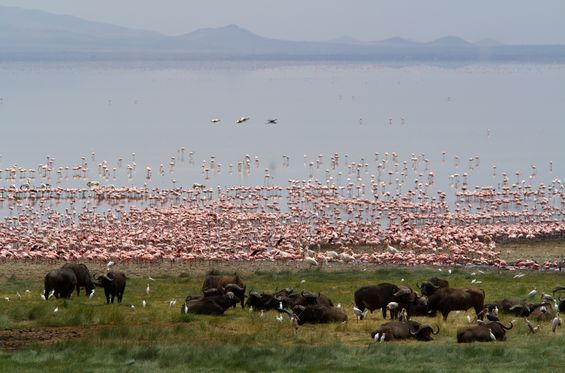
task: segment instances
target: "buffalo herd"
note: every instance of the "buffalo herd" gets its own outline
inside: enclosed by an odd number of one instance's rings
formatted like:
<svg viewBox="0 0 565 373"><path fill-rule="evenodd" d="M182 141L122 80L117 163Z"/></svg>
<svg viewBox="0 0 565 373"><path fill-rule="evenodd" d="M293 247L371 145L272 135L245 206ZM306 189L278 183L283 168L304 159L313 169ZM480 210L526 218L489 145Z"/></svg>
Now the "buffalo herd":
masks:
<svg viewBox="0 0 565 373"><path fill-rule="evenodd" d="M551 295L543 294L540 302L534 303L525 299L501 299L486 303L484 290L476 287L451 288L447 280L434 277L417 285L417 291L406 285L397 285L390 283L362 286L353 293L353 312L359 322L367 317L368 313L380 309L385 320L389 317L391 321L382 324L370 334L377 342L411 339L430 342L439 331L439 325L434 327L429 323L421 323L411 319L415 316L434 317L439 313L445 322L451 312L474 310L476 318L467 317L467 324L457 329L456 338L458 343L500 341L506 340L506 331L512 329L515 321L506 326L497 318L500 312L523 318L531 333L535 333L538 328L533 326L532 321L538 322L551 321L552 332L562 323L558 313L565 311L565 299L555 295L565 291L565 287L557 286ZM246 285L238 275L223 275L207 274L200 293L187 296L181 307L181 313L223 315L227 310L240 304L242 308L246 307L252 312L277 311L280 321L285 313L296 328L306 323L340 323L348 320L348 315L340 304L336 305L326 294L303 291L296 292L291 288L285 288L271 292L246 291ZM107 303L113 303L115 296L121 304L126 284L125 273L112 270L105 274L92 275L84 264L69 263L58 269L52 270L46 274L43 298L47 300L52 296L69 299L75 288L79 297L81 288L85 289L86 295L93 296L95 287L103 287Z"/></svg>

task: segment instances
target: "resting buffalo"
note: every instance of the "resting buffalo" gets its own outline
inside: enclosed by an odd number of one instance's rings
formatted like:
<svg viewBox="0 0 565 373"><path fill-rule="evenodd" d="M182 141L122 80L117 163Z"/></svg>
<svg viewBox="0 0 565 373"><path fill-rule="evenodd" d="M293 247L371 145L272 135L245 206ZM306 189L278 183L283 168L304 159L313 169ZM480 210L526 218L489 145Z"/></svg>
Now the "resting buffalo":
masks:
<svg viewBox="0 0 565 373"><path fill-rule="evenodd" d="M60 269L52 270L46 274L44 281L44 288L45 286L44 296L46 300L49 298L49 294L53 291L54 296L57 298L61 297L64 298L70 298L73 292L77 285L77 278L75 274L71 269L67 268L62 268Z"/></svg>
<svg viewBox="0 0 565 373"><path fill-rule="evenodd" d="M484 299L485 295L484 290L476 288L464 288L464 289L440 287L427 282L421 285L422 294L428 295L428 299L427 303L428 309L428 313L433 315L437 311L441 312L444 320L447 320L448 315L451 311L458 310L464 311L473 307L478 317L484 307Z"/></svg>
<svg viewBox="0 0 565 373"><path fill-rule="evenodd" d="M348 318L346 314L341 308L317 304L309 306L298 305L293 308L293 312L298 316L298 325L301 325L305 323L331 323L347 321Z"/></svg>
<svg viewBox="0 0 565 373"><path fill-rule="evenodd" d="M72 270L75 274L77 279L76 289L78 297L80 294L80 288L83 287L85 288L86 295L90 295L93 290L94 290L95 286L92 280L91 275L88 269L85 264L79 263L65 263L62 268L68 268Z"/></svg>
<svg viewBox="0 0 565 373"><path fill-rule="evenodd" d="M477 341L479 342L502 341L506 341L506 330L511 330L514 324L510 323L510 327L506 327L500 322L497 321L480 324L479 325L459 328L457 330L457 343L468 343Z"/></svg>
<svg viewBox="0 0 565 373"><path fill-rule="evenodd" d="M421 324L416 321L410 320L408 321L394 321L383 324L381 326L371 333L371 337L376 340L383 341L381 340L388 341L413 338L423 341L429 341L433 339L431 336L439 333L439 325L436 330L438 331L434 332L432 326L428 324Z"/></svg>
<svg viewBox="0 0 565 373"><path fill-rule="evenodd" d="M95 285L104 288L105 296L108 304L110 303L114 303L114 298L117 297L119 303L121 303L126 284L126 275L122 272L115 271L111 271L106 274L108 275L99 276Z"/></svg>
<svg viewBox="0 0 565 373"><path fill-rule="evenodd" d="M241 300L231 292L225 293L227 294L195 298L187 297L181 309L181 313L191 313L213 315L222 315L230 307L237 304Z"/></svg>
<svg viewBox="0 0 565 373"><path fill-rule="evenodd" d="M529 306L530 313L526 316L532 320L541 321L550 321L555 317L555 313L551 304L552 303L544 303L540 304L536 304L530 305Z"/></svg>
<svg viewBox="0 0 565 373"><path fill-rule="evenodd" d="M517 316L527 316L530 312L528 308L525 300L519 299L509 299L505 298L501 300L496 300L489 303L485 305L489 310L498 307L499 312L513 314ZM522 313L527 312L524 314Z"/></svg>
<svg viewBox="0 0 565 373"><path fill-rule="evenodd" d="M280 304L282 301L277 300L274 294L264 293L259 293L254 291L250 291L247 301L245 302L245 306L249 307L253 307L253 309L258 310L270 310L280 308Z"/></svg>
<svg viewBox="0 0 565 373"><path fill-rule="evenodd" d="M325 295L320 293L314 293L303 291L299 294L290 294L285 297L280 295L277 299L283 300L283 306L287 304L289 308L293 308L298 305L305 306L321 305L333 308L334 304L330 298Z"/></svg>
<svg viewBox="0 0 565 373"><path fill-rule="evenodd" d="M223 291L224 293L230 291L238 298L240 299L242 309L244 307L244 303L245 293L246 286L238 275L207 275L204 281L202 289L203 292L209 289L215 288L216 289L224 289Z"/></svg>

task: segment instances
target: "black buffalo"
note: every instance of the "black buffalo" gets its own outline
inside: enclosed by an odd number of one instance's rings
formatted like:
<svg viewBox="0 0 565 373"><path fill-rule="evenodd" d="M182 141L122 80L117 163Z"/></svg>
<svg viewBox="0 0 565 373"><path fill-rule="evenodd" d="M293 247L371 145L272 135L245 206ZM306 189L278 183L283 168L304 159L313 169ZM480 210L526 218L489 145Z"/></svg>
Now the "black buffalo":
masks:
<svg viewBox="0 0 565 373"><path fill-rule="evenodd" d="M510 327L506 327L500 322L497 321L493 322L485 323L474 326L464 327L457 329L457 343L468 343L477 341L480 342L502 341L506 340L506 330L512 329L513 325L511 322Z"/></svg>
<svg viewBox="0 0 565 373"><path fill-rule="evenodd" d="M126 284L126 275L122 272L114 271L110 271L105 275L99 276L95 285L104 288L105 295L107 304L114 303L114 298L117 297L118 303L121 303Z"/></svg>
<svg viewBox="0 0 565 373"><path fill-rule="evenodd" d="M86 295L90 295L94 289L95 286L92 280L91 275L88 269L85 264L79 263L67 263L61 268L68 268L72 270L75 274L77 279L76 289L78 297L80 294L80 288L83 287L85 288Z"/></svg>
<svg viewBox="0 0 565 373"><path fill-rule="evenodd" d="M46 274L44 281L44 298L47 300L52 291L55 298L70 298L73 292L77 285L77 278L73 270L66 268L62 268L60 269L52 270Z"/></svg>
<svg viewBox="0 0 565 373"><path fill-rule="evenodd" d="M355 306L362 311L368 309L372 312L377 309L382 309L383 318L386 318L387 306L390 302L394 302L396 298L399 296L403 297L407 295L404 291L398 293L401 289L396 285L389 283L380 283L382 284L374 285L364 286L356 290L354 294L354 298ZM399 308L406 308L405 304L400 306ZM397 297L395 297L396 293Z"/></svg>
<svg viewBox="0 0 565 373"><path fill-rule="evenodd" d="M242 309L244 307L244 303L245 293L246 286L238 275L212 275L210 274L205 277L202 288L203 292L209 289L216 289L221 290L224 294L229 291L233 293L240 301Z"/></svg>
<svg viewBox="0 0 565 373"><path fill-rule="evenodd" d="M347 321L348 318L346 313L341 308L317 304L308 306L298 305L293 308L293 312L298 316L298 325L302 325L305 323L334 323Z"/></svg>
<svg viewBox="0 0 565 373"><path fill-rule="evenodd" d="M476 288L462 288L464 289L440 287L429 282L426 282L421 285L421 293L428 296L427 305L429 314L433 315L438 310L442 315L444 320L447 320L448 314L452 311L458 310L465 311L470 308L473 308L478 316L484 308L484 299L485 295L484 290Z"/></svg>
<svg viewBox="0 0 565 373"><path fill-rule="evenodd" d="M415 339L423 341L429 341L433 339L432 334L439 334L439 325L436 330L438 331L434 332L432 326L428 324L421 324L416 321L410 320L408 321L392 321L381 325L381 326L371 333L371 337L375 340L382 341L389 341L414 338Z"/></svg>
<svg viewBox="0 0 565 373"><path fill-rule="evenodd" d="M181 308L181 313L191 313L213 315L223 315L226 310L240 302L239 298L235 296L232 292L228 292L228 293L220 295L206 296L193 298L188 296Z"/></svg>

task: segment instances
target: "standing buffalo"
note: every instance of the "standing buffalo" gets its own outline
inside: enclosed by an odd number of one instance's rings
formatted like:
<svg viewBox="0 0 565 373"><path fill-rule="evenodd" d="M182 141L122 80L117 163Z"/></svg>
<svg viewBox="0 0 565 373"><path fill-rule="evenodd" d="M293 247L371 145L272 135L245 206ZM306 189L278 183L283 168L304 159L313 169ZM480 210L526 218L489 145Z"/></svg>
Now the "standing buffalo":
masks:
<svg viewBox="0 0 565 373"><path fill-rule="evenodd" d="M77 285L77 278L75 274L71 269L67 268L62 268L60 269L52 270L46 274L44 281L45 292L44 293L44 297L46 300L49 298L49 294L53 291L54 296L57 298L61 297L64 298L70 298L74 290Z"/></svg>
<svg viewBox="0 0 565 373"><path fill-rule="evenodd" d="M240 300L241 306L243 309L244 305L245 292L246 286L238 275L207 275L204 281L202 288L203 292L214 288L220 290L224 293L230 291Z"/></svg>
<svg viewBox="0 0 565 373"><path fill-rule="evenodd" d="M506 330L512 329L514 323L510 323L510 327L506 327L500 322L497 321L493 322L485 323L474 326L464 327L457 329L457 343L468 343L477 341L479 342L502 341L506 340Z"/></svg>
<svg viewBox="0 0 565 373"><path fill-rule="evenodd" d="M438 331L434 332L432 326L428 324L421 324L416 321L410 320L408 321L394 321L383 324L381 326L371 333L371 337L376 340L383 341L388 341L413 338L424 341L429 341L433 339L431 335L439 334L439 325L436 330Z"/></svg>
<svg viewBox="0 0 565 373"><path fill-rule="evenodd" d="M110 303L114 303L114 298L117 297L119 303L121 303L126 284L126 275L122 272L114 271L110 271L107 275L99 276L95 285L104 288L105 296L108 304Z"/></svg>
<svg viewBox="0 0 565 373"><path fill-rule="evenodd" d="M386 307L394 298L394 294L400 290L398 286L390 283L380 283L382 284L374 285L364 286L356 290L354 294L354 298L355 306L362 311L368 309L372 312L377 309L381 308L383 317L386 318Z"/></svg>
<svg viewBox="0 0 565 373"><path fill-rule="evenodd" d="M421 285L422 294L427 295L428 299L427 305L429 314L433 314L437 311L443 314L443 319L447 320L448 314L452 311L458 310L465 311L470 308L474 308L477 315L484 309L484 299L485 295L484 290L476 288L464 288L464 289L440 287L429 282L426 282Z"/></svg>
<svg viewBox="0 0 565 373"><path fill-rule="evenodd" d="M68 268L72 270L75 274L77 279L76 288L78 297L80 294L80 288L83 287L85 288L86 295L90 295L95 287L88 269L85 264L71 263L67 263L61 268Z"/></svg>

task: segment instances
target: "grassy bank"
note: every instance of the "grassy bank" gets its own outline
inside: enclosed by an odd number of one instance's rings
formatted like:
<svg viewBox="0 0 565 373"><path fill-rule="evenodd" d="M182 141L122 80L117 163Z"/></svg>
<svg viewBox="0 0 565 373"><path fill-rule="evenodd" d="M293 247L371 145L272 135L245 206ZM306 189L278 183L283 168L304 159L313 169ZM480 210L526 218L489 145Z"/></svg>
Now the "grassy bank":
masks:
<svg viewBox="0 0 565 373"><path fill-rule="evenodd" d="M453 269L452 274L434 269L384 268L373 267L354 269L348 267L327 269L267 271L245 268L235 265L230 269L243 271L248 288L260 291L286 287L324 292L347 311L350 320L345 324L307 325L300 328L298 336L294 336L288 319L277 321L275 312L258 313L238 308L228 311L221 317L180 314L180 305L186 295L199 292L208 264L198 271L152 271L150 267L130 271L123 304L105 305L100 289L92 300L84 296L67 300L41 301L42 278L50 265L31 267L27 273L5 271L0 280L0 327L7 336L26 338L26 333L30 332L30 339L13 351L0 351L0 372L50 371L137 372L150 370L175 371L221 370L240 371L393 371L561 371L565 363L562 347L565 342L565 328L554 334L549 330L549 323L542 323L537 334L529 335L524 321L519 319L515 328L508 332L508 341L483 344L459 345L455 343L455 332L458 326L467 325L467 312L452 313L445 323L439 318L418 318L437 325L442 329L432 342L373 343L368 334L383 322L381 313L371 314L367 320L357 323L351 311L354 290L361 286L387 281L399 284L403 282L414 287L416 283L434 275L448 278L453 287L471 286L472 279L479 280L489 300L505 297L524 297L534 286L540 292L550 292L555 285L565 285L565 275L560 273L525 272L525 277L514 279L515 272ZM55 343L44 343L34 337L53 331ZM178 300L176 306L169 306L172 299ZM148 283L151 288L148 296L145 290ZM503 316L507 324L512 318ZM148 307L141 307L144 299Z"/></svg>

